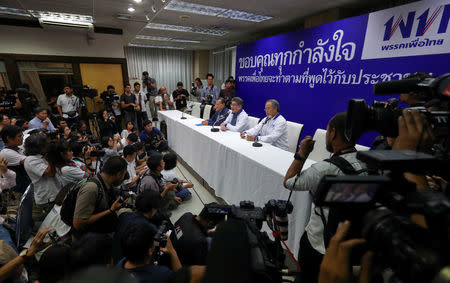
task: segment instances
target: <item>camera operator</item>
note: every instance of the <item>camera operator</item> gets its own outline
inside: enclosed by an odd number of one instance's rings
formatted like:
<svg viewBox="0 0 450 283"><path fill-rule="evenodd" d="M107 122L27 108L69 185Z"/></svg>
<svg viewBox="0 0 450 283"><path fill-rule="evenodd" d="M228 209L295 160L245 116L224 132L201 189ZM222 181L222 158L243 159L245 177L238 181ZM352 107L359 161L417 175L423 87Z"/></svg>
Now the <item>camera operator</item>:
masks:
<svg viewBox="0 0 450 283"><path fill-rule="evenodd" d="M301 171L305 162L314 146L314 142L309 135L301 141L299 151L294 156L295 159L290 166L285 176L284 183L284 187L291 190L310 191L315 192L322 177L326 175L345 175L345 171L350 170L354 170L353 174L365 174L365 165L356 158L355 142L347 140L345 136L345 127L347 114L344 111L331 118L327 126L326 139L326 150L333 154L331 158L314 164L308 169ZM325 249L325 241L329 242L324 237L324 225L323 220L328 221L328 208L315 207L314 204L311 209L311 213L310 218L302 237L300 241L300 248L298 256L301 269L301 273L299 275L303 282L317 282L320 265Z"/></svg>
<svg viewBox="0 0 450 283"><path fill-rule="evenodd" d="M109 233L114 231L117 223L117 218L116 211L122 207L122 203L115 193L114 188L119 186L123 183L127 170L127 163L123 158L116 156L108 159L108 161L103 165L102 172L95 176L96 181L91 182L89 181L78 191L73 219L73 228L79 233L95 232L98 233Z"/></svg>
<svg viewBox="0 0 450 283"><path fill-rule="evenodd" d="M42 107L37 107L34 112L36 116L33 119L29 121L29 129L41 129L49 131L54 131L56 130L52 123L48 117L48 111L46 108Z"/></svg>
<svg viewBox="0 0 450 283"><path fill-rule="evenodd" d="M190 90L190 101L194 101L201 102L201 95L203 90L203 86L202 82L200 78L196 78Z"/></svg>
<svg viewBox="0 0 450 283"><path fill-rule="evenodd" d="M172 270L165 266L153 265L152 258L155 248L154 237L158 233L148 225L144 224L137 224L129 228L122 245L123 252L125 256L117 265L119 267L129 272L139 279L142 282L168 282L173 272L179 270L182 266L178 258L177 253L172 244L169 237L165 234L163 235L167 240L166 246L160 250L169 254L171 259Z"/></svg>
<svg viewBox="0 0 450 283"><path fill-rule="evenodd" d="M106 91L101 94L101 98L103 99L105 104L105 108L108 112L108 113L112 112L112 113L115 118L115 123L118 131L120 132L122 129L122 118L120 102L120 98L115 91L115 89L113 85L108 85L107 87L107 91Z"/></svg>
<svg viewBox="0 0 450 283"><path fill-rule="evenodd" d="M35 94L31 93L30 89L28 84L24 83L23 85L22 83L22 88L16 90L18 94L18 97L22 105L22 107L19 111L21 115L21 116L25 117L28 119L32 118L31 117L30 115L33 111L32 110L34 106L39 105L39 102Z"/></svg>
<svg viewBox="0 0 450 283"><path fill-rule="evenodd" d="M122 94L121 99L121 107L124 112L124 117L125 123L127 123L131 121L134 125L137 125L136 114L137 109L138 105L137 104L137 100L136 96L132 93L131 92L131 87L129 83L126 83L124 87L124 94Z"/></svg>
<svg viewBox="0 0 450 283"><path fill-rule="evenodd" d="M9 115L10 116L14 116L18 114L17 110L22 108L22 104L19 98L18 92L20 92L25 91L22 89L18 89L15 91L8 91L5 93L1 93L0 100L0 113Z"/></svg>
<svg viewBox="0 0 450 283"><path fill-rule="evenodd" d="M149 103L149 107L152 117L152 121L158 121L156 103L155 104L155 99L157 95L157 90L156 81L154 78L150 77L148 72L144 71L142 74L143 88L143 92L147 94Z"/></svg>
<svg viewBox="0 0 450 283"><path fill-rule="evenodd" d="M161 198L160 194L151 190L147 190L137 196L135 204L136 210L135 212L124 212L120 214L119 218L116 232L114 236L113 243L113 255L114 263L116 263L123 258L123 252L122 254L121 244L125 236L127 230L132 226L138 224L146 224L153 228L156 233L157 229L158 231L157 226L151 223L151 218L156 214L158 209L161 205Z"/></svg>
<svg viewBox="0 0 450 283"><path fill-rule="evenodd" d="M219 91L217 87L213 84L214 76L213 74L209 73L208 73L206 77L208 86L204 88L201 94L201 98L202 104L205 104L214 105L216 100L219 96Z"/></svg>
<svg viewBox="0 0 450 283"><path fill-rule="evenodd" d="M70 127L79 121L79 117L81 114L81 108L79 98L74 95L72 86L69 84L64 85L64 94L59 95L57 101L59 115L64 118L69 126Z"/></svg>
<svg viewBox="0 0 450 283"><path fill-rule="evenodd" d="M101 119L98 120L98 124L100 131L100 136L103 137L110 137L117 133L117 127L115 123L115 117L107 112L107 110L100 111L100 114Z"/></svg>
<svg viewBox="0 0 450 283"><path fill-rule="evenodd" d="M211 213L210 210L214 210L217 204L215 203L210 203L205 205L199 215L193 215L192 213L188 212L182 215L179 220L175 222L175 231L178 239L174 246L178 252L180 260L183 265L206 265L206 261L209 249L211 238L211 234L209 230L214 229L218 223L225 220L225 215L223 214Z"/></svg>

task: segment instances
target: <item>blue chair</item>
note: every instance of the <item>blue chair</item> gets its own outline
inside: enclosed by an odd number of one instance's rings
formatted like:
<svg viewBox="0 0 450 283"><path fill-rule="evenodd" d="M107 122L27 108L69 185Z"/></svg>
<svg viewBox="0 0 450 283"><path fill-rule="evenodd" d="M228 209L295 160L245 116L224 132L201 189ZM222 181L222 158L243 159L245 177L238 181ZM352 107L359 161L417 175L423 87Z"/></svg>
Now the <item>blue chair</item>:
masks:
<svg viewBox="0 0 450 283"><path fill-rule="evenodd" d="M34 200L34 188L33 184L30 184L25 191L21 199L18 210L17 214L16 223L16 238L17 244L16 246L20 249L26 242L31 235L34 227L34 222L32 217L32 213Z"/></svg>

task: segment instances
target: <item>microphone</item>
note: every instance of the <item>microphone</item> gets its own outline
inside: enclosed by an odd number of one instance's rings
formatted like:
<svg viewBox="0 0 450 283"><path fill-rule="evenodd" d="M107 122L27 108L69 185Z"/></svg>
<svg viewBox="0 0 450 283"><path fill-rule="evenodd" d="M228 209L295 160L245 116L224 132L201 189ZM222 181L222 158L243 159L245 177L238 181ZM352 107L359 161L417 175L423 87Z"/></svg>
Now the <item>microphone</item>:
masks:
<svg viewBox="0 0 450 283"><path fill-rule="evenodd" d="M225 117L225 115L218 115L217 119L216 120L213 124L211 130L211 132L217 132L221 129L217 128L214 127L217 122Z"/></svg>
<svg viewBox="0 0 450 283"><path fill-rule="evenodd" d="M262 125L262 126L259 130L257 134L256 133L255 137L258 136L262 129L264 125L266 125L272 118L271 116L269 119L269 116L266 116L266 119ZM251 145L254 147L262 147L262 144L257 141L256 141Z"/></svg>
<svg viewBox="0 0 450 283"><path fill-rule="evenodd" d="M184 116L184 111L182 111L182 115L181 119L186 119L188 118Z"/></svg>

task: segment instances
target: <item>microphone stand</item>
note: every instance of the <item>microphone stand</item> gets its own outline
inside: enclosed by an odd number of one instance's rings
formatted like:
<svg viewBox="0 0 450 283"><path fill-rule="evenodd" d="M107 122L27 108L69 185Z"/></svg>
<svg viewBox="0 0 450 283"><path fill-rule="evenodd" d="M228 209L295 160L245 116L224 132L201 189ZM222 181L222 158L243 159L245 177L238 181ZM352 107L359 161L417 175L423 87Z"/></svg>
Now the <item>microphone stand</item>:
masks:
<svg viewBox="0 0 450 283"><path fill-rule="evenodd" d="M221 120L223 118L223 114L222 116L219 116L213 124L211 130L211 132L219 132L220 129L219 128L215 128L215 123L216 125L217 121Z"/></svg>
<svg viewBox="0 0 450 283"><path fill-rule="evenodd" d="M186 119L188 118L184 116L184 112L183 110L181 119Z"/></svg>
<svg viewBox="0 0 450 283"><path fill-rule="evenodd" d="M255 147L262 147L263 145L257 141L256 141L254 142L253 142L252 146ZM266 121L265 121L255 137L258 136L258 135L262 129L263 127L271 118L266 118Z"/></svg>

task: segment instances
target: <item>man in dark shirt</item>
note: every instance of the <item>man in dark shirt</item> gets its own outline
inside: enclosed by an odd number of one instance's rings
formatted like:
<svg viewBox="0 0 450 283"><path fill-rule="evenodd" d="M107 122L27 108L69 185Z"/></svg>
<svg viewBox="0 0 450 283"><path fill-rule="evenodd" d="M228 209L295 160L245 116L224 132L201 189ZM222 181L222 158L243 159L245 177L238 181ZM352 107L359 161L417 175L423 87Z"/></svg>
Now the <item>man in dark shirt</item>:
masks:
<svg viewBox="0 0 450 283"><path fill-rule="evenodd" d="M225 89L222 89L220 92L219 97L223 97L225 99L225 103L226 107L230 108L231 104L231 100L236 96L236 92L230 79L227 79L225 83Z"/></svg>
<svg viewBox="0 0 450 283"><path fill-rule="evenodd" d="M143 126L144 128L139 136L140 140L145 144L147 151L153 150L160 151L158 152L164 151L168 149L168 144L166 139L165 141L164 135L158 128L154 127L153 126L151 120L146 120L148 121L144 121Z"/></svg>
<svg viewBox="0 0 450 283"><path fill-rule="evenodd" d="M135 204L136 208L136 212L125 212L120 215L116 232L114 236L113 243L112 253L115 264L116 263L123 258L123 253L121 248L121 244L123 240L128 229L132 226L138 224L144 224L148 225L153 228L156 233L157 227L150 222L150 219L156 214L157 210L161 205L162 200L160 194L151 190L147 190L142 193L138 195Z"/></svg>
<svg viewBox="0 0 450 283"><path fill-rule="evenodd" d="M173 272L178 270L182 267L177 255L177 253L172 245L169 237L165 235L167 239L167 243L165 248L161 248L161 251L170 254L172 270L165 266L158 265L154 265L152 261L152 255L155 250L154 239L156 233L148 224L136 224L129 228L122 243L123 252L125 256L117 265L118 267L128 271L136 277L142 283L161 283L168 282Z"/></svg>
<svg viewBox="0 0 450 283"><path fill-rule="evenodd" d="M187 106L187 102L189 99L189 94L187 90L183 88L183 84L182 82L178 82L177 84L177 88L173 93L172 95L174 100L176 103L176 109L180 111L185 111Z"/></svg>
<svg viewBox="0 0 450 283"><path fill-rule="evenodd" d="M120 100L121 102L121 107L124 112L125 124L131 121L135 125L137 125L136 111L139 111L136 97L132 92L131 94L131 87L129 83L126 83L124 89L125 89L124 94L123 93Z"/></svg>
<svg viewBox="0 0 450 283"><path fill-rule="evenodd" d="M217 99L214 107L215 111L214 115L208 120L202 121L203 126L204 125L215 126L219 126L221 123L225 121L228 116L230 111L225 105L225 99L221 97Z"/></svg>
<svg viewBox="0 0 450 283"><path fill-rule="evenodd" d="M208 230L214 228L217 224L225 219L225 214L219 213L218 212L216 203L211 203L206 205L198 216L196 216L189 212L184 214L180 218L175 224L175 230L177 241L175 247L179 254L179 258L183 265L206 265L206 260L209 249L208 238Z"/></svg>

